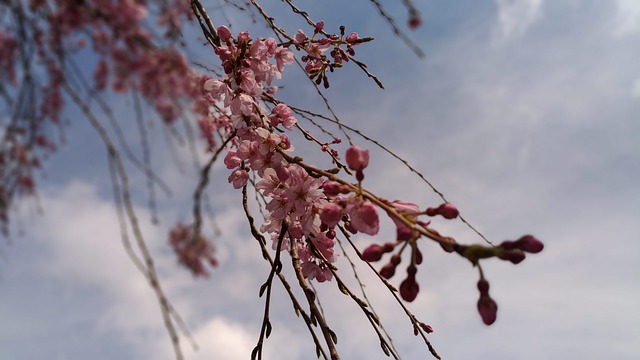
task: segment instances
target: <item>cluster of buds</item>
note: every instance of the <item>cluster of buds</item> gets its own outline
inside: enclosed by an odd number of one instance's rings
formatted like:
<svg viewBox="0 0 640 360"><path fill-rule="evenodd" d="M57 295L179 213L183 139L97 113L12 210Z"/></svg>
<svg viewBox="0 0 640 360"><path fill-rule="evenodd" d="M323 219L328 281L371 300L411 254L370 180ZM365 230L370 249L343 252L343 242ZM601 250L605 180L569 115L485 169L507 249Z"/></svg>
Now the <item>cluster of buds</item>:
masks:
<svg viewBox="0 0 640 360"><path fill-rule="evenodd" d="M367 247L362 253L362 259L369 262L375 262L381 260L384 254L393 252L398 245L402 245L398 251L390 257L389 262L382 267L379 271L380 276L390 280L395 274L396 270L402 259L401 255L409 242L403 241L398 241L394 243L386 243L381 246L377 244L373 244ZM416 298L419 291L419 286L416 280L417 266L421 264L423 260L422 254L414 241L411 245L412 250L410 263L407 268L407 277L401 282L399 291L401 296L405 301L412 302Z"/></svg>
<svg viewBox="0 0 640 360"><path fill-rule="evenodd" d="M297 34L293 37L293 43L297 48L305 51L307 53L300 59L306 63L305 70L310 78L314 80L317 85L323 84L325 88L329 88L329 82L325 72L329 71L332 72L337 68L341 68L344 62L348 62L351 56L355 55L354 46L373 40L371 37L361 38L354 32L345 37L345 27L340 25L340 35L334 34L328 34L324 32L324 21L318 21L315 26L314 33L310 39L302 30L298 30ZM333 49L329 52L330 57L324 54L331 48ZM315 38L319 35L325 36L319 40ZM346 45L346 50L341 47Z"/></svg>
<svg viewBox="0 0 640 360"><path fill-rule="evenodd" d="M487 258L496 257L502 260L508 261L514 264L518 264L526 258L526 253L538 253L542 251L544 247L543 243L531 235L525 235L515 241L503 241L500 245L491 247L479 245L469 245L471 246L456 244L453 247L454 251L466 258L470 261L475 264L481 259Z"/></svg>

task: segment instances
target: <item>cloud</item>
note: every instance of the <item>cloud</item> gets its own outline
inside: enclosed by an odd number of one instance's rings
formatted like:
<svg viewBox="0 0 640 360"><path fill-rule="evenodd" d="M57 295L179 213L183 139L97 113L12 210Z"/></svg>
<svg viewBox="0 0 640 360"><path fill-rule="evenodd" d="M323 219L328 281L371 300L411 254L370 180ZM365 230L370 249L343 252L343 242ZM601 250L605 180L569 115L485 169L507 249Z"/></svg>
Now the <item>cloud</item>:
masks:
<svg viewBox="0 0 640 360"><path fill-rule="evenodd" d="M618 25L616 31L619 36L626 35L635 34L637 35L640 30L640 2L633 0L616 0L617 10L617 17L616 22Z"/></svg>
<svg viewBox="0 0 640 360"><path fill-rule="evenodd" d="M536 22L542 17L542 8L544 0L495 0L498 10L498 23L495 28L496 40L501 41L508 41L520 37Z"/></svg>

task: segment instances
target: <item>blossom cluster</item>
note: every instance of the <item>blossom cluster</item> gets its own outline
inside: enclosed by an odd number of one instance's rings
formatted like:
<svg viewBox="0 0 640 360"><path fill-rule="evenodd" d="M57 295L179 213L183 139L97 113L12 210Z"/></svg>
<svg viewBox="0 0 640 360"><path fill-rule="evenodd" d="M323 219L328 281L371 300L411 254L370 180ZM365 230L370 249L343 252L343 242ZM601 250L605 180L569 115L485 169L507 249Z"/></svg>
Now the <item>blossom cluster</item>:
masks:
<svg viewBox="0 0 640 360"><path fill-rule="evenodd" d="M182 111L185 104L192 104L196 112L203 107L204 91L201 84L207 79L193 72L175 42L178 30L183 21L192 19L193 15L187 2L176 0L153 2L142 0L84 0L81 4L73 0L32 0L27 2L13 1L0 4L1 14L14 18L0 23L0 79L3 83L1 95L13 119L0 136L0 222L3 232L7 233L8 211L15 196L35 193L34 173L39 167L42 159L55 149L57 140L53 140L47 125L63 126L61 115L66 99L64 93L71 91L92 93L109 89L121 93L138 91L151 107L167 122L173 122ZM165 37L157 36L149 27L151 3L159 7L155 17L160 30L165 29ZM89 51L98 57L94 65L90 62L79 65L72 62L73 55ZM85 81L77 76L92 77L94 82Z"/></svg>

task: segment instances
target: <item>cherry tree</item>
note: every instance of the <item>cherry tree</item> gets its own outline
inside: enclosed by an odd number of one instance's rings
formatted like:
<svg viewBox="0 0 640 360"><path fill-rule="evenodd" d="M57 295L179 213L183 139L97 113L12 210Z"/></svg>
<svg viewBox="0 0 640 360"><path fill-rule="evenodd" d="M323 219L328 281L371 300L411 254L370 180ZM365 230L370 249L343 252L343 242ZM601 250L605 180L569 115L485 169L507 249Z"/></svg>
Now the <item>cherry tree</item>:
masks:
<svg viewBox="0 0 640 360"><path fill-rule="evenodd" d="M342 26L333 30L289 0L282 4L306 24L304 28L289 30L256 1L225 1L224 5L265 24L270 33L252 35L247 31L232 31L231 23L214 23L205 5L198 0L147 1L143 0L4 0L0 2L0 87L5 115L1 126L0 161L0 225L5 236L9 236L15 202L37 196L38 168L61 145L51 133L68 126L64 108L73 107L83 113L82 120L89 122L106 147L114 194L123 229L130 226L134 241L123 231L125 250L154 291L177 359L183 358L178 327L184 327L179 315L164 292L147 241L137 221L125 163L132 163L147 180L153 208L154 189L167 187L150 165L148 146L142 154L132 152L115 120L110 98L130 95L134 100L133 114L139 114L142 107L154 109L163 125L171 129L179 122L190 122L200 135L196 145L209 156L193 194L192 223L177 223L168 234L168 244L177 255L177 261L196 278L209 276L217 265L214 240L204 235L202 209L207 187L229 186L241 193L241 203L256 249L271 267L258 293L264 300L262 323L251 358L261 360L263 346L271 333L270 304L275 281L282 284L295 311L305 323L318 357L339 359L336 335L321 308L313 282L332 282L362 310L387 357L401 358L362 287L352 289L343 278L359 271L372 271L379 286L386 288L409 319L411 333L422 338L432 357L441 358L427 336L434 330L406 306L421 294L416 275L424 259L420 250L434 243L445 253L468 260L478 271L476 306L483 324L494 324L498 309L481 264L490 257L517 264L543 249L543 244L531 234L498 243L490 242L461 216L460 212L420 172L389 149L357 128L358 119L343 122L332 110L322 93L345 66L357 67L373 86L384 87L356 52L363 46L377 46L372 38ZM371 145L393 155L442 199L438 204L421 204L409 199L388 200L367 187ZM327 109L326 114L299 108L277 97L285 73L298 66L310 81L297 85L315 88ZM378 1L372 0L373 9L387 21L391 30L420 57L421 51L403 31L421 26L420 14L411 1L402 1L407 11L406 25L399 25ZM458 221L478 234L477 243L462 242L435 229L430 220L436 217ZM186 54L192 39L184 39L183 28L188 24L199 26L202 35L196 41L210 48L210 62L196 65ZM356 234L379 235L382 217L388 217L395 226L396 240L381 240L363 248L355 239ZM228 170L228 184L209 184L209 172L218 162ZM324 163L311 163L300 155L300 148L325 156ZM340 256L348 258L351 269L336 266ZM144 135L145 124L137 115L136 125ZM293 271L294 279L280 271L286 266Z"/></svg>

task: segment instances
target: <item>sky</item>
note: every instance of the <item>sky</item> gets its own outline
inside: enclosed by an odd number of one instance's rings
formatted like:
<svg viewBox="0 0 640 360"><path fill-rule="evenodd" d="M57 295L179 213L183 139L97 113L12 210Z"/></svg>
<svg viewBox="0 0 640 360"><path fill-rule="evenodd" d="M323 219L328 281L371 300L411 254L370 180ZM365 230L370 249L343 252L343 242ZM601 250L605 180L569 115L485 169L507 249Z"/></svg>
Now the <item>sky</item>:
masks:
<svg viewBox="0 0 640 360"><path fill-rule="evenodd" d="M476 271L458 256L445 254L434 243L421 245L426 259L417 272L421 293L408 307L436 331L429 338L444 359L622 359L640 359L640 17L640 2L633 0L602 1L576 0L414 1L423 14L423 26L409 35L427 54L421 60L395 36L370 3L329 1L298 3L317 19L324 19L328 31L341 25L377 40L359 47L357 57L386 84L383 91L353 65L333 75L327 96L338 117L380 141L414 166L457 206L465 218L495 243L530 233L545 242L545 250L517 265L489 259L483 267L499 307L497 323L487 328L477 313ZM0 359L173 359L173 354L154 295L126 255L122 245L109 181L106 153L89 127L71 111L65 144L46 164L37 200L21 203L17 234L0 245ZM257 291L269 272L243 218L240 193L226 183L227 169L214 167L209 194L220 233L214 237L220 263L208 279L196 279L179 267L166 242L168 229L178 221L189 222L190 199L197 180L189 147L176 144L172 152L161 126L150 127L154 168L172 188L172 197L157 196L159 225L151 224L143 174L132 175L137 209L167 295L185 319L201 349L194 351L184 339L182 343L187 359L246 360L258 339L263 303ZM339 337L338 347L344 359L384 359L375 336L358 309L332 283L317 284L326 317ZM439 204L438 196L397 160L355 135L354 142L372 151L364 185L384 198L416 201L424 207ZM285 291L277 284L272 308L273 334L265 346L265 359L310 359L315 357L306 328L293 312ZM370 298L403 359L429 358L427 351L391 297L364 268L361 272ZM291 104L323 111L322 102L292 66L278 95ZM230 19L234 33L248 27L254 36L270 36L263 26L241 13L228 9L211 13L216 24ZM483 241L459 221L433 221L437 229L467 244ZM280 16L281 25L293 33L301 24L278 2L269 2L264 9ZM392 222L383 219L380 238L356 237L362 247L394 236ZM390 11L403 26L406 10L387 1ZM214 62L206 48L191 51L197 61ZM123 121L127 121L127 100L113 99ZM342 261L337 265L348 273L350 267ZM134 132L130 142L140 146Z"/></svg>

